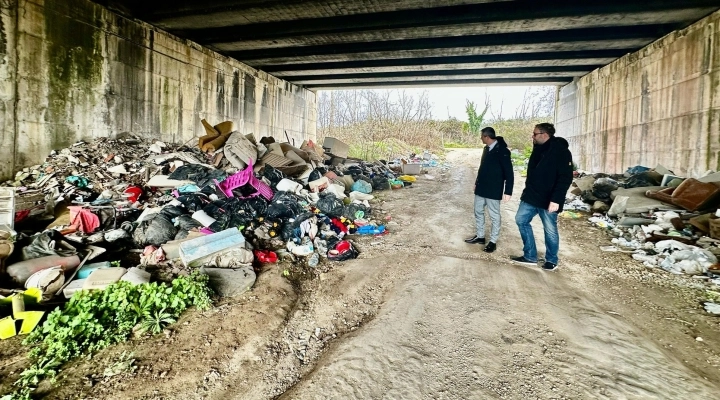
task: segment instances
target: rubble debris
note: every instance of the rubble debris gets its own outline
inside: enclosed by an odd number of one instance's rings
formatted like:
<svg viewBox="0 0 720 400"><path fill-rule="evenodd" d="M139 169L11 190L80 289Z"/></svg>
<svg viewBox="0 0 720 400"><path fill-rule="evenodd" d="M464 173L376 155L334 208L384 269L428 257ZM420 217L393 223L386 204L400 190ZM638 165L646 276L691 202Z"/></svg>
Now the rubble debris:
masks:
<svg viewBox="0 0 720 400"><path fill-rule="evenodd" d="M607 231L612 237L610 246L600 245L601 251L626 253L649 269L662 269L670 273L701 277L706 285L715 288L720 285L720 270L718 260L720 252L720 173L708 173L704 178L696 179L678 176L661 166L651 169L640 165L628 169L624 175L588 174L580 171L566 197L566 209L593 213L588 219L589 223ZM720 313L716 302L706 303L706 311Z"/></svg>
<svg viewBox="0 0 720 400"><path fill-rule="evenodd" d="M388 235L384 221L373 216L374 192L414 186L422 169L438 166L437 157L427 152L420 155L412 154L389 163L363 161L349 157L349 147L338 139L326 138L322 146L308 140L299 145L266 137L256 141L254 134L235 131L230 120L214 126L202 119L203 133L196 144L178 145L124 134L114 139L101 138L52 152L42 164L22 169L0 189L0 261L8 265L2 272L14 279L0 278L0 288L19 289L29 284L41 291L43 302L56 295L68 298L82 290L101 290L120 280L140 285L164 275L159 272L166 269L171 277L201 269L207 272L216 286L223 287L218 282L229 278L235 283L220 290L226 294L239 293L254 282L253 264L278 262L278 256L289 258L300 266L316 266L329 261L344 261L360 256L351 235ZM419 165L421 169L404 173L408 165Z"/></svg>

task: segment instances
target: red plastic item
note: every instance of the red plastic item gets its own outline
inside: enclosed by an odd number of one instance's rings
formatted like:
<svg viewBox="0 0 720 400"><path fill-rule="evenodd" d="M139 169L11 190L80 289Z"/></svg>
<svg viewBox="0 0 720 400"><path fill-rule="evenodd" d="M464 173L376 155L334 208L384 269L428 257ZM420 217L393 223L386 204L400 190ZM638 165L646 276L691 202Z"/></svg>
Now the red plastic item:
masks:
<svg viewBox="0 0 720 400"><path fill-rule="evenodd" d="M254 254L258 261L262 263L273 263L277 262L277 256L275 252L267 250L254 250Z"/></svg>
<svg viewBox="0 0 720 400"><path fill-rule="evenodd" d="M342 254L343 253L346 251L350 250L351 246L350 242L344 240L339 242L338 242L335 247L335 250Z"/></svg>
<svg viewBox="0 0 720 400"><path fill-rule="evenodd" d="M132 203L133 203L137 202L142 195L143 191L140 187L136 186L129 186L124 192L124 194L129 195L128 200Z"/></svg>

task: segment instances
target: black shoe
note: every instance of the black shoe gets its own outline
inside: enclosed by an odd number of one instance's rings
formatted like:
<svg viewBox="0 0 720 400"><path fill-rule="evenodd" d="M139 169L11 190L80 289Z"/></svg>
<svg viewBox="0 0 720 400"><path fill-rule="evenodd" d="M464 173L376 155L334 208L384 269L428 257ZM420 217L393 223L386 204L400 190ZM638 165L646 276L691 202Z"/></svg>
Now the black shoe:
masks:
<svg viewBox="0 0 720 400"><path fill-rule="evenodd" d="M471 237L473 238L465 239L466 244L467 243L472 244L484 244L485 242L485 238L480 238L476 236Z"/></svg>
<svg viewBox="0 0 720 400"><path fill-rule="evenodd" d="M485 246L484 251L487 253L491 253L495 251L496 249L496 244L492 242L490 242Z"/></svg>
<svg viewBox="0 0 720 400"><path fill-rule="evenodd" d="M523 256L519 256L521 257L511 257L512 262L523 265L530 266L535 266L537 265L537 261L532 261L528 260Z"/></svg>
<svg viewBox="0 0 720 400"><path fill-rule="evenodd" d="M542 265L542 269L545 271L550 271L550 272L554 271L558 268L557 264L555 264L550 262L546 262Z"/></svg>

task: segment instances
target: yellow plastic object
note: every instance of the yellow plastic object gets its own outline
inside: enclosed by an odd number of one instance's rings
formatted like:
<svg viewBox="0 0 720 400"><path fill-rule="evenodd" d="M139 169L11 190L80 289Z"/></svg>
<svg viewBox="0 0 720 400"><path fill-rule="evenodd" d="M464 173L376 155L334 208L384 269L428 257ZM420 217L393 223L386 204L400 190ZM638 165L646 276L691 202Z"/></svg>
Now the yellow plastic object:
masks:
<svg viewBox="0 0 720 400"><path fill-rule="evenodd" d="M24 311L21 317L15 317L23 320L20 331L20 334L27 334L33 331L43 317L45 312L39 311Z"/></svg>
<svg viewBox="0 0 720 400"><path fill-rule="evenodd" d="M404 182L416 182L417 179L415 177L407 175L403 175L396 178Z"/></svg>
<svg viewBox="0 0 720 400"><path fill-rule="evenodd" d="M4 318L0 319L0 339L6 339L14 336L17 334L16 329L15 320L9 316Z"/></svg>
<svg viewBox="0 0 720 400"><path fill-rule="evenodd" d="M39 303L42 298L42 290L35 288L20 293L16 293L6 298L0 299L0 302L6 306L12 306L11 311L13 315L0 319L0 339L5 339L18 335L16 324L17 320L22 322L19 334L26 334L32 332L37 326L45 313L42 311L24 311L28 306L31 308Z"/></svg>

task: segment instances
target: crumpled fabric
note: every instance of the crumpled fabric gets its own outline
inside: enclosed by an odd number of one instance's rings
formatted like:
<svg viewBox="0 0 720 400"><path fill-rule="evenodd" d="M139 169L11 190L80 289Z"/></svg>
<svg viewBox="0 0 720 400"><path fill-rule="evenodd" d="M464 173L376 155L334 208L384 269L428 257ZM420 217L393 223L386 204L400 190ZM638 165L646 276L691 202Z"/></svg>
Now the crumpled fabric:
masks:
<svg viewBox="0 0 720 400"><path fill-rule="evenodd" d="M56 255L65 257L77 254L77 251L63 248L56 248L56 243L63 240L63 235L54 230L48 230L36 236L30 244L22 248L21 257L22 261L48 256L54 256Z"/></svg>
<svg viewBox="0 0 720 400"><path fill-rule="evenodd" d="M161 247L156 247L151 245L145 247L141 256L141 265L145 266L148 265L157 265L162 262L166 260L165 253Z"/></svg>
<svg viewBox="0 0 720 400"><path fill-rule="evenodd" d="M100 221L98 216L91 211L80 206L69 206L71 225L76 226L78 230L82 232L87 234L92 233L100 226Z"/></svg>

